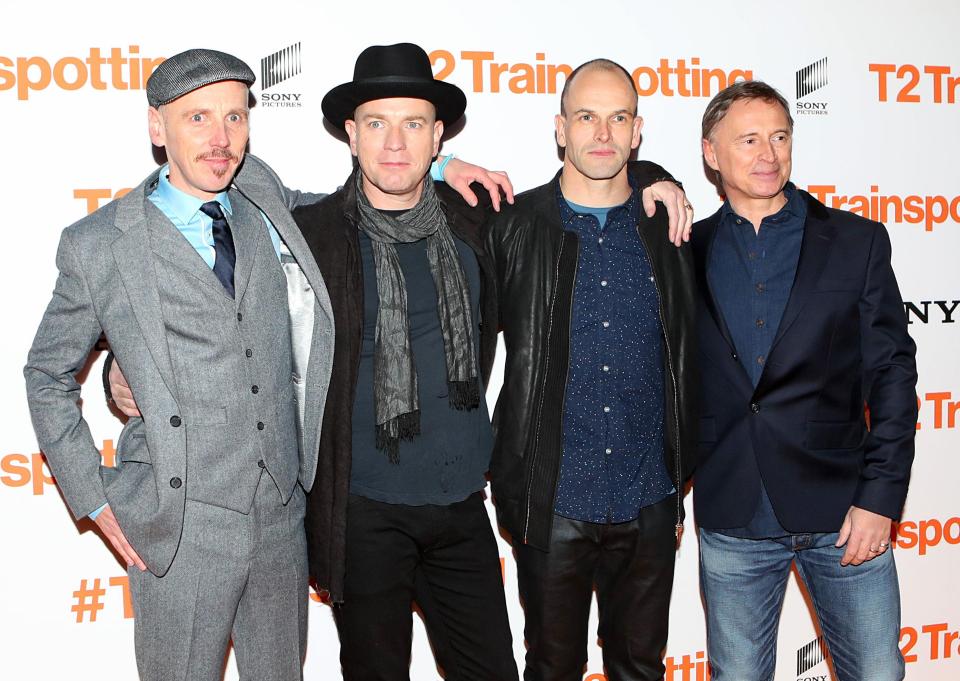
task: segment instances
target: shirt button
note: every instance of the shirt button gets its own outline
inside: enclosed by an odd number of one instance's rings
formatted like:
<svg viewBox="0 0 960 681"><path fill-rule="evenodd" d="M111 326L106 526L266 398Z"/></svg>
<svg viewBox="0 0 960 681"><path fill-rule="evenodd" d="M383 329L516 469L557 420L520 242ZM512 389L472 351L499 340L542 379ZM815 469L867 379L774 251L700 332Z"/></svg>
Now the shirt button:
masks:
<svg viewBox="0 0 960 681"><path fill-rule="evenodd" d="M765 324L764 320L761 318L756 319L756 324L757 328L763 328Z"/></svg>
<svg viewBox="0 0 960 681"><path fill-rule="evenodd" d="M605 406L604 405L603 410L606 413L608 413L612 410L611 409L609 406Z"/></svg>
<svg viewBox="0 0 960 681"><path fill-rule="evenodd" d="M261 431L265 428L265 424L261 421L258 421L256 425L257 429Z"/></svg>
<svg viewBox="0 0 960 681"><path fill-rule="evenodd" d="M757 360L758 365L763 365L765 361L765 357L761 355L761 356L758 357Z"/></svg>
<svg viewBox="0 0 960 681"><path fill-rule="evenodd" d="M762 283L757 283L755 287L758 294L759 293L763 293L765 290L765 285Z"/></svg>
<svg viewBox="0 0 960 681"><path fill-rule="evenodd" d="M610 325L609 321L603 321L602 324L603 328L608 328Z"/></svg>
<svg viewBox="0 0 960 681"><path fill-rule="evenodd" d="M756 259L756 253L752 251L751 251L747 253L749 261L750 260L752 260Z"/></svg>
<svg viewBox="0 0 960 681"><path fill-rule="evenodd" d="M609 366L604 364L602 368L604 372L609 372Z"/></svg>
<svg viewBox="0 0 960 681"><path fill-rule="evenodd" d="M604 238L602 237L601 236L598 240L598 244L603 244L604 242Z"/></svg>
<svg viewBox="0 0 960 681"><path fill-rule="evenodd" d="M173 415L175 416L170 417L169 421L171 426L175 427L175 428L180 426L182 422L181 418L177 415Z"/></svg>
<svg viewBox="0 0 960 681"><path fill-rule="evenodd" d="M237 321L242 321L243 317L242 313L238 312L236 318L237 316Z"/></svg>
<svg viewBox="0 0 960 681"><path fill-rule="evenodd" d="M743 220L739 218L736 219L736 224L740 225L743 224Z"/></svg>
<svg viewBox="0 0 960 681"><path fill-rule="evenodd" d="M750 404L750 411L756 414L760 411L760 407L759 403L754 402Z"/></svg>
<svg viewBox="0 0 960 681"><path fill-rule="evenodd" d="M245 356L248 358L252 357L253 353L252 349L249 349L249 348L245 350Z"/></svg>
<svg viewBox="0 0 960 681"><path fill-rule="evenodd" d="M606 287L608 282L605 280L601 280L600 284L601 284L602 287Z"/></svg>
<svg viewBox="0 0 960 681"><path fill-rule="evenodd" d="M605 451L606 454L612 454L612 449L610 448L606 448Z"/></svg>
<svg viewBox="0 0 960 681"><path fill-rule="evenodd" d="M265 462L261 459L262 460L258 460L257 464L261 469L265 469L267 467L266 466Z"/></svg>
<svg viewBox="0 0 960 681"><path fill-rule="evenodd" d="M259 390L259 388L257 385L253 385L251 388L251 392L254 394L258 394Z"/></svg>

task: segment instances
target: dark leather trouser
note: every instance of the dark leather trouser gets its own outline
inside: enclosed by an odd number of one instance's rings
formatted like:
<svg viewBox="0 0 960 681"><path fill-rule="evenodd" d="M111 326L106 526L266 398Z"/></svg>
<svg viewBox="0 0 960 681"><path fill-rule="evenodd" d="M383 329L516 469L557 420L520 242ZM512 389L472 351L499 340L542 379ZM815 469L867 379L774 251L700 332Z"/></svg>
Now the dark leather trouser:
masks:
<svg viewBox="0 0 960 681"><path fill-rule="evenodd" d="M588 623L592 594L596 586L604 668L609 681L660 681L664 674L663 654L666 647L675 558L675 495L642 509L637 520L614 524L596 524L554 516L549 553L521 545L515 547L518 566L518 585L525 612L525 636L528 647L524 681L581 681L587 659Z"/></svg>

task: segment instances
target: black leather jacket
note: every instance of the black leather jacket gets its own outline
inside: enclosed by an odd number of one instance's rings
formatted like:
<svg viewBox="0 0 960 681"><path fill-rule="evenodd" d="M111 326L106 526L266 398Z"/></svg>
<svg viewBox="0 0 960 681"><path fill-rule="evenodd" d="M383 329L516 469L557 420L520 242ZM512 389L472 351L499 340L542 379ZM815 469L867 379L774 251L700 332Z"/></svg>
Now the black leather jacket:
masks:
<svg viewBox="0 0 960 681"><path fill-rule="evenodd" d="M491 464L492 489L500 525L516 540L542 550L548 550L562 450L562 419L569 358L570 324L578 256L578 235L563 229L556 196L559 173L552 182L519 195L514 205L492 219L486 237L486 246L495 263L499 304L499 322L507 349L503 384L492 420L496 437ZM696 449L695 372L695 319L696 309L694 265L690 246L676 247L667 240L667 212L661 205L652 219L642 213L637 228L651 262L659 297L661 322L665 337L666 436L665 464L678 491L693 470ZM658 166L644 161L630 164L632 186L641 187L671 176ZM682 493L677 495L677 526L683 523Z"/></svg>

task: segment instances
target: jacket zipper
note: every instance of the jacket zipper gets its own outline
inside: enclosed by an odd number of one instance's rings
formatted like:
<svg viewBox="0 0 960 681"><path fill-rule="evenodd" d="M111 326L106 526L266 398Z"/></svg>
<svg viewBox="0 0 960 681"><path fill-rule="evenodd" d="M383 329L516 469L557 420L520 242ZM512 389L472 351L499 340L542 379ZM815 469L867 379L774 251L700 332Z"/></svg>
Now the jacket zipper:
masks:
<svg viewBox="0 0 960 681"><path fill-rule="evenodd" d="M638 225L637 232L647 252L650 261L653 280L658 297L658 309L667 357L667 363L673 389L673 405L675 424L674 430L676 455L675 460L675 482L677 499L676 510L675 536L679 542L683 529L681 519L682 491L681 468L681 455L679 431L680 427L678 400L679 391L673 363L669 337L662 307L662 295L657 279L650 248Z"/></svg>
<svg viewBox="0 0 960 681"><path fill-rule="evenodd" d="M543 403L545 398L546 384L549 375L550 359L549 349L546 354L544 373L540 388L540 396L537 412L537 421L534 440L535 446L532 456L526 494L526 505L524 522L523 539L524 544L528 544L528 533L531 511L531 494L534 476L534 471L539 453L541 444L540 438ZM557 253L555 264L554 292L551 300L548 324L547 349L553 332L554 316L560 272L560 264L564 247L564 240L562 232L560 246ZM569 361L566 372L569 373ZM572 309L572 295L570 304Z"/></svg>

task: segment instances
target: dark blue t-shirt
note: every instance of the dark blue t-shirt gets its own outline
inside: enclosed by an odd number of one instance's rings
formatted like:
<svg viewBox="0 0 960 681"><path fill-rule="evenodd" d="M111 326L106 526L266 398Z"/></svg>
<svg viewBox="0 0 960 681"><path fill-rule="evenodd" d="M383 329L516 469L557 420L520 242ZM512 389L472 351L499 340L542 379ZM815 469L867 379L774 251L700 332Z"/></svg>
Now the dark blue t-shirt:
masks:
<svg viewBox="0 0 960 681"><path fill-rule="evenodd" d="M379 300L371 241L362 231L359 241L364 283L364 312L363 337L353 418L353 452L350 493L383 502L408 505L449 504L462 500L485 486L493 438L486 402L481 390L479 409L455 410L449 404L444 346L437 311L437 293L430 271L425 240L395 245L406 284L411 348L418 378L421 434L412 440L399 442L399 464L390 463L386 453L375 447L375 417L373 389L375 332ZM454 237L455 242L470 291L471 313L478 355L480 345L479 312L480 272L476 257L469 245Z"/></svg>

